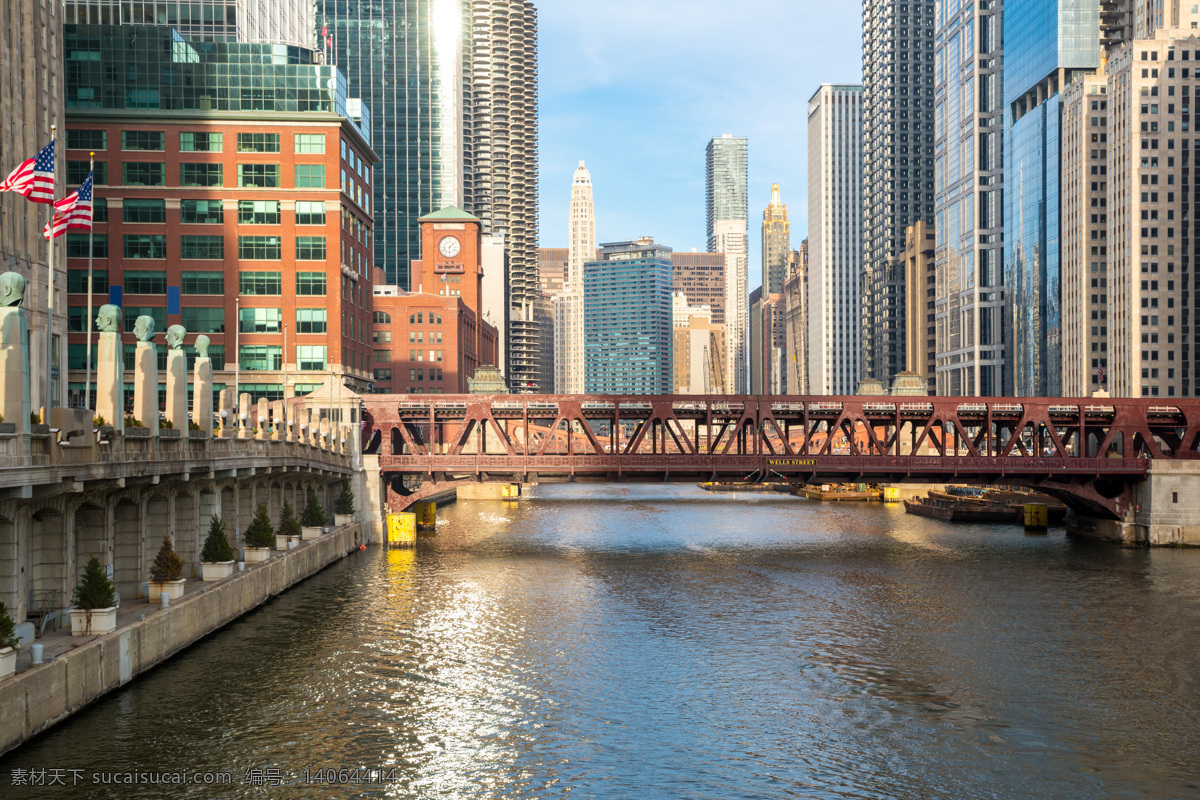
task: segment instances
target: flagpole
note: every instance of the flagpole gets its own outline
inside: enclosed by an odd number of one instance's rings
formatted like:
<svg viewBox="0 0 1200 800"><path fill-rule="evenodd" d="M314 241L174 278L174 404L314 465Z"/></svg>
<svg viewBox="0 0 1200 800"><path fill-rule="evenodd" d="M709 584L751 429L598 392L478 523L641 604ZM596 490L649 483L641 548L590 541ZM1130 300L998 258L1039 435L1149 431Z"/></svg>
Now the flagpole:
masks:
<svg viewBox="0 0 1200 800"><path fill-rule="evenodd" d="M93 210L93 219L89 229L88 267L87 280L87 315L85 319L86 351L86 374L84 392L84 408L91 410L92 406L90 391L92 344L91 334L93 323L92 319L93 299L93 256L95 193L95 187L93 178L92 194ZM90 152L90 159L89 174L94 175L94 152ZM113 421L105 421L112 425Z"/></svg>
<svg viewBox="0 0 1200 800"><path fill-rule="evenodd" d="M52 355L52 326L54 306L54 261L55 239L53 235L53 227L55 208L52 201L50 207L50 229L51 235L48 240L48 268L47 299L46 303L47 315L46 325L45 360L46 369L44 402L41 423L45 425L50 424L51 394L51 374L53 362ZM51 125L51 141L55 148L53 166L55 190L57 193L57 172L58 156L56 142L57 125Z"/></svg>

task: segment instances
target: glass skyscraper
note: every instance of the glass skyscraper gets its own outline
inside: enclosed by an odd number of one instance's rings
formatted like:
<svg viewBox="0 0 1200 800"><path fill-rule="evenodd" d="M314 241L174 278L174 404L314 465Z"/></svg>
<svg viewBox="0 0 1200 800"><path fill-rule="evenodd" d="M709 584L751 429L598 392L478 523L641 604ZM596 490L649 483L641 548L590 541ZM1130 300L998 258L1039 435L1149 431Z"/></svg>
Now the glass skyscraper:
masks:
<svg viewBox="0 0 1200 800"><path fill-rule="evenodd" d="M1004 259L1005 319L1008 329L1005 394L1020 396L1058 396L1062 388L1060 229L1060 174L1061 90L1078 76L1098 69L1101 51L1100 0L1007 0L1004 9L1005 254Z"/></svg>
<svg viewBox="0 0 1200 800"><path fill-rule="evenodd" d="M706 185L708 252L726 255L726 273L725 320L727 339L727 393L743 393L749 390L748 349L748 198L747 139L727 135L710 140L706 153Z"/></svg>
<svg viewBox="0 0 1200 800"><path fill-rule="evenodd" d="M232 42L282 44L310 48L316 46L314 19L315 0L170 0L64 0L65 24L120 25L160 25L173 27L187 41Z"/></svg>
<svg viewBox="0 0 1200 800"><path fill-rule="evenodd" d="M670 394L673 373L672 294L673 279L672 250L647 238L635 241L600 245L600 259L584 264L585 317L584 322L585 352L584 391L589 394Z"/></svg>

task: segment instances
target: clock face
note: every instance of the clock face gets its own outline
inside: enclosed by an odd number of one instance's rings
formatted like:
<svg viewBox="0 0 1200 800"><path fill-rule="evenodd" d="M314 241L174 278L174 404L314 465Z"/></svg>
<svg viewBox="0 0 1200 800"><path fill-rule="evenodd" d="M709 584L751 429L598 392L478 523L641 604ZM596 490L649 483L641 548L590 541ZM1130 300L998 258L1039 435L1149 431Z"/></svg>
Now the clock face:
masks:
<svg viewBox="0 0 1200 800"><path fill-rule="evenodd" d="M439 251L443 257L452 258L457 256L460 251L460 244L458 240L451 236L446 236L440 240L439 247Z"/></svg>

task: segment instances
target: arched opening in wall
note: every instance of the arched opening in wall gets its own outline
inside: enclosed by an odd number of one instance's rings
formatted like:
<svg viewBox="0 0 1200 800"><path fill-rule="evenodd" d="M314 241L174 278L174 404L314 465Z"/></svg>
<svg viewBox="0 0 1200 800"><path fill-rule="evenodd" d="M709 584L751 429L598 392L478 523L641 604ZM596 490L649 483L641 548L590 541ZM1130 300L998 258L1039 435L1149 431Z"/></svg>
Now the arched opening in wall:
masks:
<svg viewBox="0 0 1200 800"><path fill-rule="evenodd" d="M28 570L28 607L30 616L37 615L45 630L57 627L56 618L70 603L67 571L65 517L57 511L50 509L40 509L32 514L31 521L29 550L27 554Z"/></svg>
<svg viewBox="0 0 1200 800"><path fill-rule="evenodd" d="M19 623L24 621L26 607L20 592L21 577L15 523L8 518L0 517L0 601L5 603L12 618Z"/></svg>
<svg viewBox="0 0 1200 800"><path fill-rule="evenodd" d="M259 501L267 506L272 525L277 527L281 512L282 506L282 487L276 482L272 481L267 483L260 487L259 496Z"/></svg>
<svg viewBox="0 0 1200 800"><path fill-rule="evenodd" d="M90 558L95 557L105 567L112 563L111 554L107 537L106 513L104 508L90 503L85 503L76 510L74 516L74 557L73 574L68 582L68 589L73 591L73 586L83 571Z"/></svg>
<svg viewBox="0 0 1200 800"><path fill-rule="evenodd" d="M170 533L173 529L168 498L162 495L156 495L147 500L143 559L144 573L139 580L149 581L149 570L161 546L164 534Z"/></svg>
<svg viewBox="0 0 1200 800"><path fill-rule="evenodd" d="M202 534L207 531L206 518L200 518L198 507L199 493L179 493L175 498L175 508L172 517L175 549L184 562L184 576L192 576L198 568L199 552L202 542Z"/></svg>
<svg viewBox="0 0 1200 800"><path fill-rule="evenodd" d="M116 504L114 511L114 580L119 596L129 599L137 597L139 585L143 581L141 568L142 548L142 536L140 520L140 504L124 498Z"/></svg>
<svg viewBox="0 0 1200 800"><path fill-rule="evenodd" d="M220 509L217 513L224 523L229 538L232 543L233 531L237 524L238 512L236 501L236 492L232 486L224 486L220 492Z"/></svg>
<svg viewBox="0 0 1200 800"><path fill-rule="evenodd" d="M379 453L380 448L382 441L382 431L376 429L368 433L369 438L363 452L366 455L375 455Z"/></svg>
<svg viewBox="0 0 1200 800"><path fill-rule="evenodd" d="M247 481L239 486L238 491L239 503L238 525L229 529L230 540L235 549L242 547L242 537L252 521L256 507L254 486L252 482Z"/></svg>

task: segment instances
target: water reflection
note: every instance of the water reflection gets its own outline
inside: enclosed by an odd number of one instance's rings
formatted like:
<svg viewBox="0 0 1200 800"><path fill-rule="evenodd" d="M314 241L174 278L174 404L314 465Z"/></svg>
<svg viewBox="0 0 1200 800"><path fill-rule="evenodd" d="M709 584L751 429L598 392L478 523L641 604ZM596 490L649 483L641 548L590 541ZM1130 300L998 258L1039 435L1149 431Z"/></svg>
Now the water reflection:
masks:
<svg viewBox="0 0 1200 800"><path fill-rule="evenodd" d="M231 770L237 782L226 788L178 787L177 797L262 797L264 790L240 784L248 767L274 767L295 779L319 767L383 767L395 773L386 784L292 786L266 790L266 796L318 798L805 797L834 798L1180 797L1197 795L1200 691L1192 678L1200 618L1200 552L1127 550L1002 526L955 527L878 507L826 506L786 497L719 497L686 486L543 487L519 504L465 502L441 510L436 537L422 538L416 551L370 549L336 565L0 763L0 786L14 767ZM99 787L77 797L161 798L161 787ZM22 790L21 797L71 797L60 789Z"/></svg>

